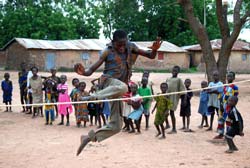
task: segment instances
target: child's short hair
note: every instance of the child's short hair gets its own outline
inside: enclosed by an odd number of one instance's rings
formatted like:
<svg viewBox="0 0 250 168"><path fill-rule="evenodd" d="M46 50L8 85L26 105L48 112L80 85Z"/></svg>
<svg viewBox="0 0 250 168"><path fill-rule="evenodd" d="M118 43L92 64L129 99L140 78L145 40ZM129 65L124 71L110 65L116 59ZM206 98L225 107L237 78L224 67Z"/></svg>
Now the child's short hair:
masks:
<svg viewBox="0 0 250 168"><path fill-rule="evenodd" d="M234 73L236 72L230 71L229 71L228 74L232 74L233 76L234 79L236 74Z"/></svg>
<svg viewBox="0 0 250 168"><path fill-rule="evenodd" d="M73 86L75 82L78 81L79 83L79 79L77 78L73 78L72 80L72 84Z"/></svg>
<svg viewBox="0 0 250 168"><path fill-rule="evenodd" d="M189 78L187 78L187 80L186 78L184 82L190 81L191 83L191 79Z"/></svg>
<svg viewBox="0 0 250 168"><path fill-rule="evenodd" d="M81 85L85 85L86 87L86 83L83 81L81 82L79 82L79 87Z"/></svg>
<svg viewBox="0 0 250 168"><path fill-rule="evenodd" d="M127 33L123 30L116 30L113 34L113 41L118 41L118 40L127 38Z"/></svg>
<svg viewBox="0 0 250 168"><path fill-rule="evenodd" d="M177 69L179 73L181 69L178 65L176 65L172 68L175 69Z"/></svg>
<svg viewBox="0 0 250 168"><path fill-rule="evenodd" d="M168 84L166 82L162 82L160 85L161 88L162 85L166 85L168 88Z"/></svg>
<svg viewBox="0 0 250 168"><path fill-rule="evenodd" d="M31 68L31 72L34 68L38 73L38 67L34 66L32 67Z"/></svg>
<svg viewBox="0 0 250 168"><path fill-rule="evenodd" d="M10 74L6 72L4 75L4 78L9 77L10 77Z"/></svg>

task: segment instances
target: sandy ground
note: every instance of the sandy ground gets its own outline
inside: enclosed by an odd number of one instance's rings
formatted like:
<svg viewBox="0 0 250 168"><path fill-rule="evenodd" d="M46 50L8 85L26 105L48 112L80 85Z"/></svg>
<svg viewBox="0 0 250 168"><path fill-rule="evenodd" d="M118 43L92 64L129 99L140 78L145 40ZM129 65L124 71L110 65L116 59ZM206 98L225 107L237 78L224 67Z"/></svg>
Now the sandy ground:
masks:
<svg viewBox="0 0 250 168"><path fill-rule="evenodd" d="M226 144L221 141L211 142L212 138L216 135L215 128L217 121L214 122L214 131L206 133L205 129L199 129L196 127L200 124L201 116L197 113L199 97L195 96L191 102L192 106L191 129L195 131L194 133L187 133L180 131L174 135L167 134L166 140L160 140L155 137L156 131L153 125L154 116L152 115L150 119L150 129L146 132L144 118L142 121L142 134L138 135L130 134L122 132L100 143L90 143L81 155L76 158L76 151L80 141L80 135L85 134L92 128L96 129L96 126L84 128L77 128L75 125L74 116L71 114L71 126L57 126L59 119L55 121L53 126L44 126L45 120L42 116L31 120L31 116L21 113L21 107L14 107L12 113L3 112L5 109L1 106L0 113L0 167L7 168L13 167L26 168L56 168L83 167L108 168L112 167L121 168L149 168L153 167L162 168L174 167L188 168L192 167L203 168L237 168L250 168L250 128L249 124L250 120L249 114L250 92L250 87L249 83L244 83L239 85L240 91L240 100L237 107L244 117L245 128L244 129L245 137L235 137L235 142L239 149L239 151L232 154L223 153L227 148ZM204 78L204 74L180 74L181 79L191 78L192 82L191 88L195 89L200 87L200 83ZM172 75L163 73L161 74L151 74L150 78L154 83L155 92L159 92L159 84ZM13 104L19 104L19 91L17 81L17 72L11 72L11 79L14 83ZM72 89L71 83L72 77L78 77L82 80L86 80L89 88L90 84L88 82L101 74L97 73L88 78L79 76L74 73L65 73L68 77L68 83ZM177 128L181 128L182 124L178 109L176 112L177 120ZM246 79L250 79L250 75L237 75L237 82ZM139 81L141 77L141 73L135 73L132 78L135 81ZM0 71L0 76L2 80L4 72ZM40 73L46 77L49 73ZM2 103L2 96L0 100Z"/></svg>

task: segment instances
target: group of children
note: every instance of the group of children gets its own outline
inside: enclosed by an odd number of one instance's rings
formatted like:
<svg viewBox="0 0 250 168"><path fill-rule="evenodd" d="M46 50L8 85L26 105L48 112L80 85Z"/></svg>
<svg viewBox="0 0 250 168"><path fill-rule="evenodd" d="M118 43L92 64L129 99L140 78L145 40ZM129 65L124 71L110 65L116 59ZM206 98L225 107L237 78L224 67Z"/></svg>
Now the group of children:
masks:
<svg viewBox="0 0 250 168"><path fill-rule="evenodd" d="M33 114L32 117L33 118L40 113L43 117L43 111L45 115L46 125L52 125L59 112L61 118L61 122L57 125L65 125L64 119L66 116L66 126L70 125L69 119L70 114L75 111L76 124L79 128L82 124L86 128L86 123L90 121L91 125L93 125L93 119L95 116L95 125L99 124L99 129L102 125L101 119L103 119L103 124L105 125L110 112L108 104L102 103L76 103L83 100L87 96L94 92L98 89L98 84L92 87L88 93L86 90L86 82L80 82L79 79L75 78L72 81L74 88L69 95L69 90L67 82L67 75L56 76L56 69L51 69L51 76L47 77L43 77L38 74L38 68L34 66L30 67L30 71L26 71L25 63L21 63L21 70L18 75L19 75L20 96L23 107L23 112L26 112L26 114ZM11 106L12 98L13 85L10 79L10 73L4 73L4 79L1 84L1 86L3 93L3 101L6 105L6 112L12 112ZM48 103L46 104L43 107L43 103ZM105 113L106 117L102 114ZM28 75L30 73L33 75Z"/></svg>
<svg viewBox="0 0 250 168"><path fill-rule="evenodd" d="M54 109L56 111L56 115L61 114L61 122L57 125L64 125L64 118L66 115L66 126L70 126L69 115L75 110L76 126L81 127L82 121L85 128L88 121L93 126L93 120L95 116L95 124L99 123L99 127L101 127L101 118L106 125L106 119L110 112L109 103L77 103L87 97L92 93L99 89L98 84L94 84L89 92L86 91L86 82L81 82L76 77L72 81L73 89L69 95L68 93L67 76L62 74L60 78L56 76L56 69L51 69L52 76L46 77L42 77L38 75L38 68L34 67L31 68L32 76L28 79L28 72L25 71L24 65L21 65L22 70L19 74L19 80L21 103L29 102L32 105L33 109L29 106L23 106L23 111L28 111L27 114L33 114L33 117L41 111L41 116L43 113L43 108L42 103L56 103L44 106L46 125L52 124L55 119ZM160 85L161 92L157 97L152 98L153 93L152 82L149 81L149 72L145 71L140 82L137 85L134 81L129 81L128 86L128 91L122 98L129 98L124 101L123 113L124 125L123 130L133 134L135 132L140 133L142 116L145 115L146 131L149 127L149 121L151 104L154 99L156 103L151 112L152 114L156 110L154 124L157 131L156 138L162 134L161 139L165 139L165 129L171 128L168 119L170 113L172 124L172 129L169 134L177 133L176 124L175 112L178 106L179 100L181 98L180 112L184 126L180 129L186 132L193 132L190 128L191 104L193 93L190 88L191 84L191 79L185 79L184 83L178 76L181 67L174 66L172 70L172 77L168 79ZM215 139L220 139L224 138L224 128L226 124L226 131L225 138L229 146L229 153L238 150L232 139L235 135L239 135L243 136L243 121L241 115L235 107L238 101L238 87L232 84L235 78L235 73L231 72L227 74L228 85L223 87L223 83L219 81L219 75L217 71L213 72L213 81L209 83L206 81L201 81L200 101L198 111L202 116L199 128L208 127L207 131L213 130L213 122L216 110L218 119L218 125L217 129L219 134ZM13 88L9 73L5 73L1 86L3 91L3 102L7 105L11 105L12 95ZM6 111L11 111L11 106L6 106ZM43 90L45 94L45 101L43 101ZM210 123L208 123L208 116L210 116Z"/></svg>

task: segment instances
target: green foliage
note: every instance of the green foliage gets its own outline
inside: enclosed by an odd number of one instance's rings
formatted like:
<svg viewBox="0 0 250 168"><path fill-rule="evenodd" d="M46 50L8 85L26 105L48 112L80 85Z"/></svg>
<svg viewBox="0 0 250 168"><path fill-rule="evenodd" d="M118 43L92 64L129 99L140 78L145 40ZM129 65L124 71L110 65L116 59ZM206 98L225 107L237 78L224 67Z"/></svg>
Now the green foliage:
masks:
<svg viewBox="0 0 250 168"><path fill-rule="evenodd" d="M176 0L116 0L112 1L108 0L98 0L98 6L100 6L99 10L102 22L104 26L104 31L105 36L111 38L113 30L122 28L128 32L131 40L136 41L142 41L155 40L156 36L161 36L163 40L166 40L180 46L193 44L197 43L197 38L193 34L189 27L188 23L183 21L185 17L184 13L179 5ZM216 15L214 2L211 0L206 0L207 5L206 6L207 30L209 35L211 39L220 38L218 26L216 21ZM204 7L203 3L199 0L193 0L194 8L196 16L200 19L203 24L204 20Z"/></svg>
<svg viewBox="0 0 250 168"><path fill-rule="evenodd" d="M30 38L38 39L59 40L71 39L88 38L99 38L99 33L100 25L98 21L99 18L98 13L93 10L87 9L86 6L92 2L88 1L60 0L42 0L44 1L36 0L7 0L4 4L0 5L0 46L2 46L10 40L15 37Z"/></svg>

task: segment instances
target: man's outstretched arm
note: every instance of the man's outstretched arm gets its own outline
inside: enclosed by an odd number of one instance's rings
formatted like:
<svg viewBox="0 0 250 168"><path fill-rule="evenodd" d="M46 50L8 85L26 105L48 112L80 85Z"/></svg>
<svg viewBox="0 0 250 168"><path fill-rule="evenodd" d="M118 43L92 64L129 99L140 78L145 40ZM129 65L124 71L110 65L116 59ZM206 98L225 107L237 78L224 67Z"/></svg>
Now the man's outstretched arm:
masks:
<svg viewBox="0 0 250 168"><path fill-rule="evenodd" d="M148 51L146 50L138 49L137 55L138 54L151 59L155 59L157 52L158 49L160 48L163 41L162 42L160 37L157 37L156 41L151 45L153 46L147 47L153 50L150 51L149 49Z"/></svg>

